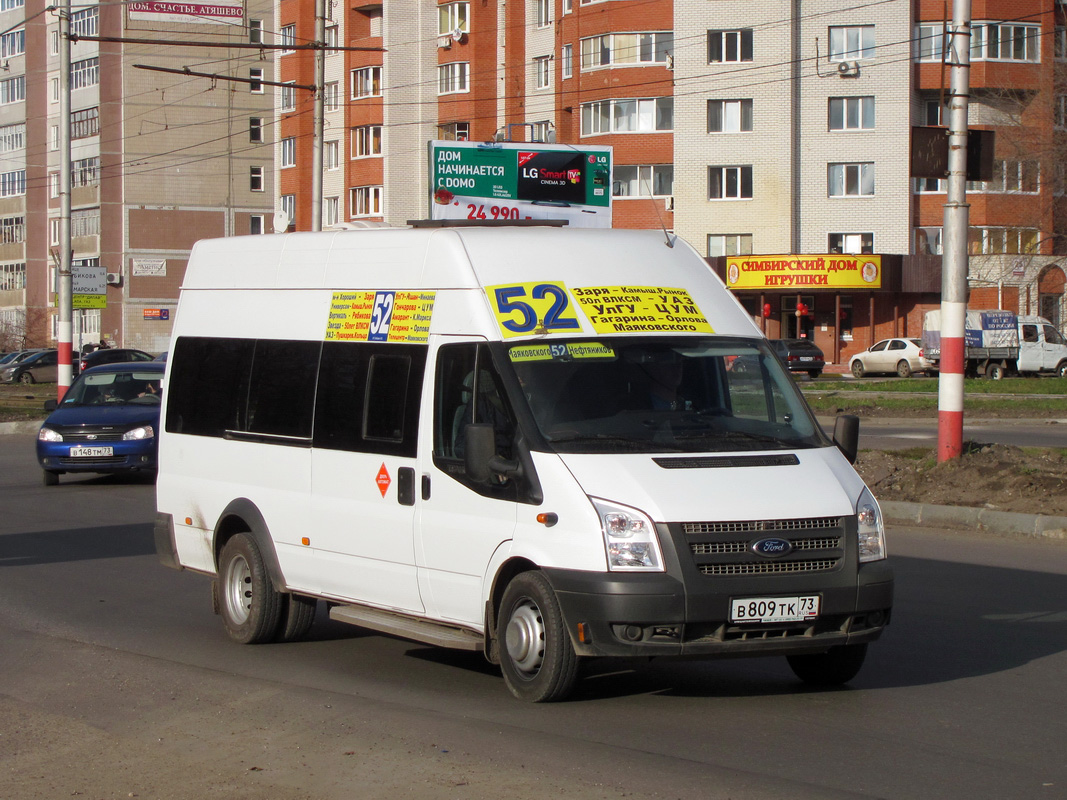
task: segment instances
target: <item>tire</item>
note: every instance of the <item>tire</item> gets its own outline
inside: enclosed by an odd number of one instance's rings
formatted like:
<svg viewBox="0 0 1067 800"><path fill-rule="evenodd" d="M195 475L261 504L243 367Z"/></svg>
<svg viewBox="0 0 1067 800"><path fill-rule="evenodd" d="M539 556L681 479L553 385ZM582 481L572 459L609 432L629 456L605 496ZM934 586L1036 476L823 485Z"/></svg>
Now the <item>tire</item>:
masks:
<svg viewBox="0 0 1067 800"><path fill-rule="evenodd" d="M990 364L986 370L986 377L992 380L1002 380L1005 376L1005 368L1000 364Z"/></svg>
<svg viewBox="0 0 1067 800"><path fill-rule="evenodd" d="M867 650L867 644L835 646L823 653L787 656L787 660L795 675L807 684L815 686L835 686L847 683L857 676L863 664Z"/></svg>
<svg viewBox="0 0 1067 800"><path fill-rule="evenodd" d="M897 365L896 370L896 374L901 378L909 378L912 374L912 370L908 361L902 359Z"/></svg>
<svg viewBox="0 0 1067 800"><path fill-rule="evenodd" d="M578 660L565 627L557 599L548 581L541 572L531 571L518 574L509 584L502 598L497 631L502 673L508 688L515 697L528 702L549 702L563 699L571 692L577 677Z"/></svg>
<svg viewBox="0 0 1067 800"><path fill-rule="evenodd" d="M274 640L282 643L302 640L307 634L312 626L316 611L316 602L315 598L294 594L285 594L281 596L282 608L277 635Z"/></svg>
<svg viewBox="0 0 1067 800"><path fill-rule="evenodd" d="M43 486L55 486L59 484L59 473L54 471L44 470L43 473Z"/></svg>
<svg viewBox="0 0 1067 800"><path fill-rule="evenodd" d="M1055 373L1057 377L1063 378L1067 377L1067 361L1062 362L1058 365Z"/></svg>
<svg viewBox="0 0 1067 800"><path fill-rule="evenodd" d="M822 370L812 369L813 370L808 370L808 374L811 379L818 379L821 374Z"/></svg>
<svg viewBox="0 0 1067 800"><path fill-rule="evenodd" d="M219 612L230 637L241 644L256 644L273 640L278 632L282 609L281 595L274 589L265 567L258 544L248 533L237 533L223 547L219 562L218 589Z"/></svg>
<svg viewBox="0 0 1067 800"><path fill-rule="evenodd" d="M865 369L861 361L857 359L852 362L850 369L854 378L862 378L865 374Z"/></svg>
<svg viewBox="0 0 1067 800"><path fill-rule="evenodd" d="M32 374L28 372L24 372L18 377L18 382L24 385L31 385L35 383L35 380Z"/></svg>

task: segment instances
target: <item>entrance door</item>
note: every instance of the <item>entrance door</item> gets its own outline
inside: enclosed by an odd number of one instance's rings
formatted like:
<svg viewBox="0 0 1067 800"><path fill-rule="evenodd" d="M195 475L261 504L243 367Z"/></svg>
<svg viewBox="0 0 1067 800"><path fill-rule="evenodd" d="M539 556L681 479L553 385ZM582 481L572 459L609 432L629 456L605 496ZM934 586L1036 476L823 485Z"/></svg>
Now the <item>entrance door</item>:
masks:
<svg viewBox="0 0 1067 800"><path fill-rule="evenodd" d="M800 303L806 307L808 314L796 316L797 304L797 295L790 295L781 297L782 326L782 338L796 338L814 341L815 330L814 309L815 303L813 295L800 296Z"/></svg>

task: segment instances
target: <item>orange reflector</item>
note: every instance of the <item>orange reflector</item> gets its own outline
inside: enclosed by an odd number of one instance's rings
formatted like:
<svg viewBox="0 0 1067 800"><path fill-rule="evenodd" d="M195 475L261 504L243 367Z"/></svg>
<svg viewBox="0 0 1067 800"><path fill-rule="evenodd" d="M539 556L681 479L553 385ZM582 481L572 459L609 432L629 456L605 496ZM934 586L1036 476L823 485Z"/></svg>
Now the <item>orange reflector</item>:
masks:
<svg viewBox="0 0 1067 800"><path fill-rule="evenodd" d="M309 537L302 537L301 539L301 543L306 546L310 545L310 541Z"/></svg>
<svg viewBox="0 0 1067 800"><path fill-rule="evenodd" d="M587 629L587 625L584 623L577 623L577 633L579 642L583 643L587 643L591 640L588 634Z"/></svg>
<svg viewBox="0 0 1067 800"><path fill-rule="evenodd" d="M192 520L190 517L186 517L185 520L185 524L188 525L192 525Z"/></svg>

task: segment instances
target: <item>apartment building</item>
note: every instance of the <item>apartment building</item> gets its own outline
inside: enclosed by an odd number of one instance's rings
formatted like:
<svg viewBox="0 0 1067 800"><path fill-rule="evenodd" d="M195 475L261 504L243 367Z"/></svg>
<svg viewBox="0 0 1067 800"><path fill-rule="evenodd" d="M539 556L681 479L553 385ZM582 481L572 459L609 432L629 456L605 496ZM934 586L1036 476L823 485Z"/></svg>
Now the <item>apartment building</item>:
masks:
<svg viewBox="0 0 1067 800"><path fill-rule="evenodd" d="M146 2L115 4L80 2L71 9L70 120L60 120L60 41L57 11L41 0L1 0L0 5L0 233L0 333L8 346L55 344L56 336L54 298L60 239L60 125L69 124L71 136L71 228L74 265L101 265L107 269L107 294L100 306L75 312L75 344L101 341L157 352L167 349L172 315L189 250L197 238L265 232L274 213L276 195L273 184L274 92L266 87L275 69L270 51L237 47L261 42L274 13L265 0L207 5Z"/></svg>

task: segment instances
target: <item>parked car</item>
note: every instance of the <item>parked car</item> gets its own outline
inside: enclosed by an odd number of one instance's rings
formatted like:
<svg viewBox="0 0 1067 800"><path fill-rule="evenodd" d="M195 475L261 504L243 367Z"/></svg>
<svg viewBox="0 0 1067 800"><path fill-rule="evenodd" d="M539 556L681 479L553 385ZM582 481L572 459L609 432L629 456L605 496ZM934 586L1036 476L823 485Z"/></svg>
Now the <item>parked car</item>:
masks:
<svg viewBox="0 0 1067 800"><path fill-rule="evenodd" d="M58 375L58 350L42 350L4 367L0 373L0 382L30 384L44 382L56 382Z"/></svg>
<svg viewBox="0 0 1067 800"><path fill-rule="evenodd" d="M66 472L91 472L108 473L156 470L161 391L165 365L153 362L123 362L89 369L76 378L60 403L49 399L44 410L51 412L38 433L37 454L45 485L58 485L60 475Z"/></svg>
<svg viewBox="0 0 1067 800"><path fill-rule="evenodd" d="M5 367L13 365L35 353L42 352L43 348L34 348L19 350L4 354L0 359L0 372Z"/></svg>
<svg viewBox="0 0 1067 800"><path fill-rule="evenodd" d="M157 362L167 362L168 358L168 351L164 351L164 352L156 356L153 360Z"/></svg>
<svg viewBox="0 0 1067 800"><path fill-rule="evenodd" d="M154 357L150 354L141 350L120 348L118 349L98 349L82 357L81 366L82 372L90 368L107 364L125 362L145 362L152 361Z"/></svg>
<svg viewBox="0 0 1067 800"><path fill-rule="evenodd" d="M879 341L868 349L853 356L848 363L854 377L859 378L870 373L896 374L902 378L906 378L917 372L928 372L932 367L932 362L924 357L921 340L905 338L891 338Z"/></svg>
<svg viewBox="0 0 1067 800"><path fill-rule="evenodd" d="M809 339L791 339L770 340L771 346L790 372L807 372L811 378L818 378L825 366L825 358L822 350Z"/></svg>

